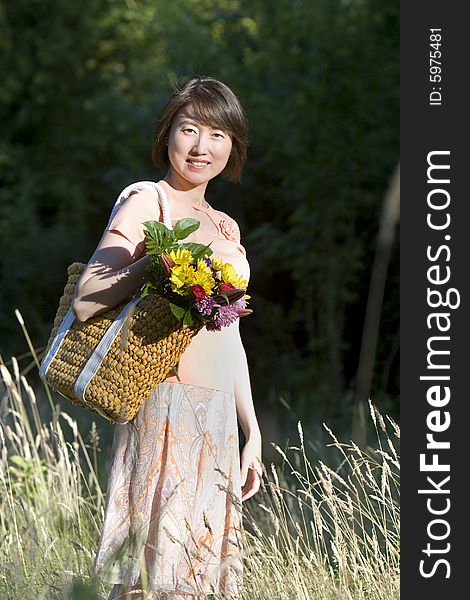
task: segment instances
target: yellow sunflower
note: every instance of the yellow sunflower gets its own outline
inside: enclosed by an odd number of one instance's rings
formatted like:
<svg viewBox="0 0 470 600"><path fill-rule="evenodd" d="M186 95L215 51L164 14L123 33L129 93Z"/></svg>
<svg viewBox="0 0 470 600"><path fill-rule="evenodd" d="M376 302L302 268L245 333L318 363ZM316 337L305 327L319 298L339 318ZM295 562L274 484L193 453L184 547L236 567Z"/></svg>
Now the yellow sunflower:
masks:
<svg viewBox="0 0 470 600"><path fill-rule="evenodd" d="M220 258L216 257L214 258L212 258L212 267L215 271L219 271L224 263L223 262Z"/></svg>
<svg viewBox="0 0 470 600"><path fill-rule="evenodd" d="M210 268L208 272L204 268L200 269L198 267L197 271L193 272L193 276L191 285L201 285L204 289L207 294L211 293L214 286L214 280L211 273Z"/></svg>
<svg viewBox="0 0 470 600"><path fill-rule="evenodd" d="M172 269L170 279L172 291L177 293L181 295L185 295L189 286L194 285L193 281L195 273L193 268L188 264L181 265L175 265Z"/></svg>
<svg viewBox="0 0 470 600"><path fill-rule="evenodd" d="M177 265L188 265L193 259L192 253L187 249L179 248L175 251L170 251L169 256L173 262Z"/></svg>
<svg viewBox="0 0 470 600"><path fill-rule="evenodd" d="M239 288L246 289L247 285L247 281L242 277L237 274L233 266L229 263L223 263L220 268L221 276L223 282L232 284L235 288Z"/></svg>
<svg viewBox="0 0 470 600"><path fill-rule="evenodd" d="M204 272L212 275L212 268L208 266L208 265L204 259L200 258L197 261L197 270L200 272Z"/></svg>

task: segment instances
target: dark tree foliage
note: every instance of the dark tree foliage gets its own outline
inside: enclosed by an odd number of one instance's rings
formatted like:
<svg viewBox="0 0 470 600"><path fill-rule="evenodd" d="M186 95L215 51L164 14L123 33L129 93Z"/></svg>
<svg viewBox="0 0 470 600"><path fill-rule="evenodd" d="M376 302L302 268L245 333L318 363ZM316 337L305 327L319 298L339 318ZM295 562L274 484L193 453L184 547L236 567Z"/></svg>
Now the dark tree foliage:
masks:
<svg viewBox="0 0 470 600"><path fill-rule="evenodd" d="M250 126L249 160L240 186L217 180L208 186L208 201L238 219L252 269L250 291L255 314L241 323L258 406L277 403L280 395L301 414L349 417L371 267L382 200L398 157L399 5L395 0L173 0L114 0L18 0L0 4L0 254L0 351L4 357L25 352L25 344L13 310L19 308L38 349L45 345L70 261L88 259L99 239L115 197L130 181L161 178L150 162L150 147L155 116L166 100L173 83L199 72L220 78L237 92L246 110ZM373 392L374 400L395 411L398 392L398 248L394 248L385 294Z"/></svg>

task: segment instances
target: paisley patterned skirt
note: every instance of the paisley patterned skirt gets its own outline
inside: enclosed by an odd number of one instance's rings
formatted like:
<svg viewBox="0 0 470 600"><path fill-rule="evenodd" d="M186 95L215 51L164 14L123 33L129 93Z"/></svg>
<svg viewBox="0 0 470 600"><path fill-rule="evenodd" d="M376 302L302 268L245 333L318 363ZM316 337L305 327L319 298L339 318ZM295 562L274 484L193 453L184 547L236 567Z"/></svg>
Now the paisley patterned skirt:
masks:
<svg viewBox="0 0 470 600"><path fill-rule="evenodd" d="M243 571L241 554L243 537L239 447L235 399L232 393L186 384L162 382L142 406L133 423L115 425L104 517L104 524L94 563L94 573L104 581L116 584L113 589L124 591L141 585L168 598L190 593L198 597L213 593L224 593L229 596L239 594Z"/></svg>

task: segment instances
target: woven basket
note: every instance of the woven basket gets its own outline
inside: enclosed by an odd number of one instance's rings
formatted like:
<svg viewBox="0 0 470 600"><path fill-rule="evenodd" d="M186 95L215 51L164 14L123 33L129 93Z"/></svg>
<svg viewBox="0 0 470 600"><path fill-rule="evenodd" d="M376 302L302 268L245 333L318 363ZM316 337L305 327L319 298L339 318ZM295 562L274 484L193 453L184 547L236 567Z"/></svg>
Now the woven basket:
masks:
<svg viewBox="0 0 470 600"><path fill-rule="evenodd" d="M170 311L168 300L155 295L139 296L130 302L125 302L83 322L74 319L71 307L76 285L85 266L81 263L74 263L68 267L68 280L61 298L40 371L41 378L52 388L71 401L114 422L124 423L133 419L142 404L160 382L166 379L177 364L181 355L202 325L182 326ZM116 324L120 322L126 323L125 315L133 311L132 317L127 319L128 331L124 332ZM121 348L123 340L126 344Z"/></svg>

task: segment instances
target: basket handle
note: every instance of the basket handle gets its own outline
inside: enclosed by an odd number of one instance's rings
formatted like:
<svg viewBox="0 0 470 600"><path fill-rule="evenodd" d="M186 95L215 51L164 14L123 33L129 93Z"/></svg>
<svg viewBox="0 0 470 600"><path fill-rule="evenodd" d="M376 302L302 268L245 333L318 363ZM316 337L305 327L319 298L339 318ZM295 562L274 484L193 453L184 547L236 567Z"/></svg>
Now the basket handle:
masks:
<svg viewBox="0 0 470 600"><path fill-rule="evenodd" d="M117 211L129 196L131 192L141 189L147 189L157 193L158 201L162 211L163 223L170 229L172 229L172 225L171 221L169 203L166 193L162 186L152 181L139 181L129 185L121 191L111 211L106 229L108 228Z"/></svg>
<svg viewBox="0 0 470 600"><path fill-rule="evenodd" d="M154 182L154 186L157 192L158 196L159 203L162 211L163 221L164 225L169 229L172 229L172 224L170 216L170 211L168 198L166 193L162 186Z"/></svg>

